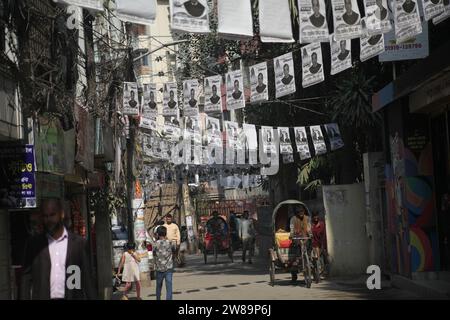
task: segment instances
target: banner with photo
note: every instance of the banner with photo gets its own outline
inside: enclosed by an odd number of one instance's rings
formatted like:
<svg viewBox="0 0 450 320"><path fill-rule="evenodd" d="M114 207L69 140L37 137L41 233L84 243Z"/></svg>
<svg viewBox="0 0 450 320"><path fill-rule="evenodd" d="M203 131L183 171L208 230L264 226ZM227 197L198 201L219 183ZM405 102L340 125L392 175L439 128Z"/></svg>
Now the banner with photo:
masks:
<svg viewBox="0 0 450 320"><path fill-rule="evenodd" d="M271 0L259 1L259 16L260 36L262 42L281 43L290 43L294 42L292 31L291 14L288 1ZM277 28L273 28L276 24Z"/></svg>
<svg viewBox="0 0 450 320"><path fill-rule="evenodd" d="M139 106L138 91L138 87L137 83L133 82L124 82L123 87L123 107L122 114L125 115L139 115Z"/></svg>
<svg viewBox="0 0 450 320"><path fill-rule="evenodd" d="M144 134L143 137L143 152L144 156L156 158L161 159L163 158L164 147L164 143L163 139L160 138L149 134Z"/></svg>
<svg viewBox="0 0 450 320"><path fill-rule="evenodd" d="M222 78L221 74L220 75L208 77L204 79L204 84L205 102L204 109L205 113L213 113L222 112L222 95L221 91L222 83Z"/></svg>
<svg viewBox="0 0 450 320"><path fill-rule="evenodd" d="M224 121L224 125L226 137L226 142L227 142L226 146L227 148L236 149L237 145L238 136L239 132L238 133L239 126L237 122L229 121Z"/></svg>
<svg viewBox="0 0 450 320"><path fill-rule="evenodd" d="M171 25L171 29L177 31L193 33L210 33L209 18L209 9L208 4L206 0L170 0Z"/></svg>
<svg viewBox="0 0 450 320"><path fill-rule="evenodd" d="M308 45L307 45L302 48L302 57L306 52L307 58L306 56L304 60L302 59L303 78L302 83L303 88L311 86L321 82L325 80L323 64L322 56L321 43L313 43Z"/></svg>
<svg viewBox="0 0 450 320"><path fill-rule="evenodd" d="M360 61L363 62L367 60L377 56L385 51L384 38L384 34L379 34L370 36L367 31L366 27L365 18L360 21L363 27L363 34L360 39Z"/></svg>
<svg viewBox="0 0 450 320"><path fill-rule="evenodd" d="M299 13L300 25L300 43L328 42L329 34L328 28L328 24L326 18L326 9L324 0L298 0Z"/></svg>
<svg viewBox="0 0 450 320"><path fill-rule="evenodd" d="M178 117L179 113L178 102L177 94L178 90L178 87L176 82L168 82L170 83L165 83L163 89L163 116L165 116Z"/></svg>
<svg viewBox="0 0 450 320"><path fill-rule="evenodd" d="M253 24L251 4L251 0L217 0L218 22L218 32L219 36L233 40L245 40L253 38Z"/></svg>
<svg viewBox="0 0 450 320"><path fill-rule="evenodd" d="M143 94L142 115L143 117L149 119L156 119L158 115L157 97L157 93L156 84L144 84L143 87Z"/></svg>
<svg viewBox="0 0 450 320"><path fill-rule="evenodd" d="M157 123L156 119L147 118L143 117L141 117L140 120L139 127L142 128L151 130L156 131L157 131Z"/></svg>
<svg viewBox="0 0 450 320"><path fill-rule="evenodd" d="M179 116L177 115L178 116L165 117L164 129L164 133L165 137L172 141L177 141L180 139L181 135L181 130Z"/></svg>
<svg viewBox="0 0 450 320"><path fill-rule="evenodd" d="M62 3L68 5L72 5L84 8L86 9L90 9L100 11L104 11L103 0L54 0L54 2L58 3Z"/></svg>
<svg viewBox="0 0 450 320"><path fill-rule="evenodd" d="M268 90L268 81L267 62L263 62L250 67L250 72L251 94L251 99L250 97L251 102L266 101L269 99Z"/></svg>
<svg viewBox="0 0 450 320"><path fill-rule="evenodd" d="M206 120L206 124L205 131L206 141L207 145L217 146L222 147L223 143L222 138L222 133L220 129L220 119L212 117L207 116L205 120Z"/></svg>
<svg viewBox="0 0 450 320"><path fill-rule="evenodd" d="M336 41L334 34L330 35L331 59L331 75L334 75L352 67L351 44L351 39Z"/></svg>
<svg viewBox="0 0 450 320"><path fill-rule="evenodd" d="M422 27L417 0L393 0L394 4L394 19L395 33L396 39L398 43L404 42L417 35L422 33Z"/></svg>
<svg viewBox="0 0 450 320"><path fill-rule="evenodd" d="M155 21L156 17L156 0L116 0L116 15L121 21L126 22L134 23L136 24L153 25Z"/></svg>
<svg viewBox="0 0 450 320"><path fill-rule="evenodd" d="M320 125L316 126L311 126L310 129L310 133L312 138L313 144L315 151L315 156L324 154L328 151L327 150L324 138L321 127Z"/></svg>
<svg viewBox="0 0 450 320"><path fill-rule="evenodd" d="M243 130L246 138L245 139L246 143L245 148L248 153L249 156L248 161L249 164L257 164L257 158L258 142L257 135L256 126L252 124L245 124L244 122L243 126Z"/></svg>
<svg viewBox="0 0 450 320"><path fill-rule="evenodd" d="M343 147L344 145L338 125L336 123L332 123L330 124L326 124L325 127L330 143L331 150L333 151Z"/></svg>
<svg viewBox="0 0 450 320"><path fill-rule="evenodd" d="M290 136L289 129L288 127L279 127L278 129L279 133L280 145L280 153L283 154L292 154L293 150Z"/></svg>
<svg viewBox="0 0 450 320"><path fill-rule="evenodd" d="M444 9L442 13L434 18L433 19L433 24L437 25L439 23L445 20L450 17L450 0L443 0L443 3Z"/></svg>
<svg viewBox="0 0 450 320"><path fill-rule="evenodd" d="M184 80L183 85L184 90L183 93L184 102L183 109L183 116L198 116L199 112L199 93L200 95L199 80Z"/></svg>
<svg viewBox="0 0 450 320"><path fill-rule="evenodd" d="M369 35L383 34L388 32L392 30L392 26L389 13L388 0L364 0L365 8L365 15L367 31Z"/></svg>
<svg viewBox="0 0 450 320"><path fill-rule="evenodd" d="M294 127L295 136L295 140L297 148L297 152L300 154L300 158L301 160L305 160L311 158L311 155L308 140L306 129L305 127Z"/></svg>
<svg viewBox="0 0 450 320"><path fill-rule="evenodd" d="M261 126L262 136L262 144L263 152L266 153L276 153L276 143L274 140L275 137L274 132L274 128L272 127L265 126Z"/></svg>
<svg viewBox="0 0 450 320"><path fill-rule="evenodd" d="M426 21L428 21L440 15L444 12L444 7L443 0L420 0L422 1L422 5L424 17Z"/></svg>
<svg viewBox="0 0 450 320"><path fill-rule="evenodd" d="M357 2L357 0L331 0L333 14L334 28L334 33L337 41L342 40L348 39L359 38L361 34L361 27L360 23L361 17Z"/></svg>
<svg viewBox="0 0 450 320"><path fill-rule="evenodd" d="M276 95L276 99L296 92L295 78L295 74L293 58L292 52L275 58L274 61L275 73Z"/></svg>
<svg viewBox="0 0 450 320"><path fill-rule="evenodd" d="M227 110L233 110L240 109L245 107L245 99L243 81L243 75L241 70L235 70L237 71L232 71L226 74L226 80L227 102Z"/></svg>
<svg viewBox="0 0 450 320"><path fill-rule="evenodd" d="M184 138L187 139L191 138L194 143L197 144L201 144L201 131L200 127L199 118L198 116L188 116L184 117Z"/></svg>

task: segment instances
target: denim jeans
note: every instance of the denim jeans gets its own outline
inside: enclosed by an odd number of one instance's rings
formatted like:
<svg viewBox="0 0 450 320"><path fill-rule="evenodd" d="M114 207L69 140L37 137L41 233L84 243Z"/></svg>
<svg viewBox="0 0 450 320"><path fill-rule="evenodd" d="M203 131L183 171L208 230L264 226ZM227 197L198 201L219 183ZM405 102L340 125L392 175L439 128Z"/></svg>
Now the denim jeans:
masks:
<svg viewBox="0 0 450 320"><path fill-rule="evenodd" d="M156 294L157 300L161 300L161 292L163 284L164 278L166 282L166 300L172 300L172 284L173 270L168 270L164 272L156 271Z"/></svg>

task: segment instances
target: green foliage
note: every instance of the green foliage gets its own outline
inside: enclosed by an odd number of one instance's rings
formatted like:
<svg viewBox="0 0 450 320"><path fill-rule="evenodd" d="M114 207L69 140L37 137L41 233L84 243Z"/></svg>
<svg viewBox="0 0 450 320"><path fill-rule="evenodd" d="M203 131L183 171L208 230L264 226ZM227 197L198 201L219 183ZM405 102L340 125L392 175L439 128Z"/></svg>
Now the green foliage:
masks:
<svg viewBox="0 0 450 320"><path fill-rule="evenodd" d="M314 157L300 168L299 171L297 183L301 185L306 190L315 190L318 186L332 182L333 178L333 171L332 164L334 159L334 155L323 155Z"/></svg>

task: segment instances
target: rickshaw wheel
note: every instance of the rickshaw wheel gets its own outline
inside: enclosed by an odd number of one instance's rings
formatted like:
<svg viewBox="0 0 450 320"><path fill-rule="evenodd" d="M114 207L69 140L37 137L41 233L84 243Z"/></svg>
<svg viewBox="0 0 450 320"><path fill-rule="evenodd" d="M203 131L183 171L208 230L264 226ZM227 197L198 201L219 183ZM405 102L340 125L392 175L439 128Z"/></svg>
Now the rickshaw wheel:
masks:
<svg viewBox="0 0 450 320"><path fill-rule="evenodd" d="M270 276L270 285L273 287L275 283L275 262L272 260L270 264L269 270Z"/></svg>

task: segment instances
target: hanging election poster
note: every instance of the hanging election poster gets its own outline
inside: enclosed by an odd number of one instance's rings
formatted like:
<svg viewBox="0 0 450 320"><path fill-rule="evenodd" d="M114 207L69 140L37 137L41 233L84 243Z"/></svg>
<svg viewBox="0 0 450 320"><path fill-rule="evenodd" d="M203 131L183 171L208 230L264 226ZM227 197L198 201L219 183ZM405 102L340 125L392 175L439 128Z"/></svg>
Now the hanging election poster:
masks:
<svg viewBox="0 0 450 320"><path fill-rule="evenodd" d="M312 139L315 151L315 155L317 156L318 155L325 154L327 150L322 131L320 125L318 126L311 126L310 128L310 132Z"/></svg>
<svg viewBox="0 0 450 320"><path fill-rule="evenodd" d="M267 63L263 62L250 67L250 72L251 94L251 102L265 101L269 99L268 93L268 89L267 82L268 78L267 73Z"/></svg>
<svg viewBox="0 0 450 320"><path fill-rule="evenodd" d="M359 38L361 34L361 27L360 22L361 18L357 2L356 0L331 0L332 6L334 26L334 33L337 40L343 40L348 39Z"/></svg>
<svg viewBox="0 0 450 320"><path fill-rule="evenodd" d="M292 31L291 14L288 1L271 0L259 1L259 14L260 36L262 42L283 43L290 43L294 42ZM276 24L277 28L273 28Z"/></svg>
<svg viewBox="0 0 450 320"><path fill-rule="evenodd" d="M199 118L195 116L186 116L188 117L184 117L185 123L185 127L184 125L185 131L185 138L189 138L188 137L192 138L193 142L197 144L201 144L201 134L199 122Z"/></svg>
<svg viewBox="0 0 450 320"><path fill-rule="evenodd" d="M134 23L136 24L153 25L155 21L156 17L156 0L116 0L116 15L121 21L126 22Z"/></svg>
<svg viewBox="0 0 450 320"><path fill-rule="evenodd" d="M209 9L208 4L206 0L170 0L171 25L171 29L177 31L192 33L210 33L209 20Z"/></svg>
<svg viewBox="0 0 450 320"><path fill-rule="evenodd" d="M243 76L241 70L237 70L227 73L226 75L227 105L227 109L230 110L240 109L245 107L245 100L243 84Z"/></svg>
<svg viewBox="0 0 450 320"><path fill-rule="evenodd" d="M180 126L179 117L178 115L174 116L168 117L165 118L164 131L164 136L168 138L172 141L178 141L181 136L181 130Z"/></svg>
<svg viewBox="0 0 450 320"><path fill-rule="evenodd" d="M311 155L308 142L308 139L305 127L296 127L294 128L295 136L295 140L297 148L297 151L300 155L300 159L303 160L311 158Z"/></svg>
<svg viewBox="0 0 450 320"><path fill-rule="evenodd" d="M156 99L157 95L156 84L144 84L143 87L143 102L142 106L143 106L142 114L144 118L151 119L156 119L156 118L158 114L157 101Z"/></svg>
<svg viewBox="0 0 450 320"><path fill-rule="evenodd" d="M162 159L163 155L164 148L164 144L162 139L158 137L147 134L143 134L143 153L145 156L152 157L160 159Z"/></svg>
<svg viewBox="0 0 450 320"><path fill-rule="evenodd" d="M262 133L262 144L263 152L266 153L276 153L276 145L274 139L274 128L272 127L263 126L261 127Z"/></svg>
<svg viewBox="0 0 450 320"><path fill-rule="evenodd" d="M282 159L284 164L292 163L296 162L294 161L294 157L293 153L289 154L282 154Z"/></svg>
<svg viewBox="0 0 450 320"><path fill-rule="evenodd" d="M394 4L394 18L395 36L398 43L401 43L406 41L421 33L422 33L422 25L421 21L418 7L417 0L393 0Z"/></svg>
<svg viewBox="0 0 450 320"><path fill-rule="evenodd" d="M326 124L325 126L328 137L330 142L331 150L336 150L343 147L344 145L338 125L335 123L331 123L333 124Z"/></svg>
<svg viewBox="0 0 450 320"><path fill-rule="evenodd" d="M303 75L303 79L302 84L303 88L305 88L321 82L325 80L324 74L322 57L321 44L319 43L312 43L302 48L310 58L310 63L302 63Z"/></svg>
<svg viewBox="0 0 450 320"><path fill-rule="evenodd" d="M443 0L443 4L444 8L443 12L437 16L432 20L435 25L441 22L450 17L450 0Z"/></svg>
<svg viewBox="0 0 450 320"><path fill-rule="evenodd" d="M219 146L220 148L222 145L222 134L220 130L220 119L219 119L212 117L207 116L206 119L206 129L205 131L206 135L206 139L207 145Z"/></svg>
<svg viewBox="0 0 450 320"><path fill-rule="evenodd" d="M174 117L172 116L178 117L179 113L177 98L177 90L178 90L176 82L172 82L164 84L163 93L163 116L169 116Z"/></svg>
<svg viewBox="0 0 450 320"><path fill-rule="evenodd" d="M427 22L437 16L441 15L444 11L444 7L443 0L420 0L422 1L422 5L424 17Z"/></svg>
<svg viewBox="0 0 450 320"><path fill-rule="evenodd" d="M366 23L367 31L369 35L383 34L389 32L392 28L392 27L389 15L388 0L364 0L365 6L366 19Z"/></svg>
<svg viewBox="0 0 450 320"><path fill-rule="evenodd" d="M361 62L365 61L376 56L385 51L384 39L384 35L380 34L369 36L366 28L365 17L361 21L363 28L363 33L360 39L360 58Z"/></svg>
<svg viewBox="0 0 450 320"><path fill-rule="evenodd" d="M229 121L224 121L225 131L226 134L227 148L230 148L235 149L237 144L238 136L238 130L239 126L237 122Z"/></svg>
<svg viewBox="0 0 450 320"><path fill-rule="evenodd" d="M280 145L280 153L283 154L291 154L293 153L293 149L292 146L288 127L279 127L278 129L279 133Z"/></svg>
<svg viewBox="0 0 450 320"><path fill-rule="evenodd" d="M147 129L155 131L157 130L157 123L156 119L151 119L143 117L141 117L140 120L139 127L146 129Z"/></svg>
<svg viewBox="0 0 450 320"><path fill-rule="evenodd" d="M68 5L72 5L88 9L100 11L104 11L103 0L54 0L54 2L58 3L62 3Z"/></svg>
<svg viewBox="0 0 450 320"><path fill-rule="evenodd" d="M205 104L204 109L205 113L213 113L222 112L222 97L221 90L222 82L222 78L221 74L216 76L213 76L205 78L204 83L205 100Z"/></svg>
<svg viewBox="0 0 450 320"><path fill-rule="evenodd" d="M300 25L300 43L328 42L329 35L328 26L326 18L326 9L324 0L298 0L299 13Z"/></svg>
<svg viewBox="0 0 450 320"><path fill-rule="evenodd" d="M276 99L296 92L295 77L293 57L292 53L288 53L278 57L274 59L275 72L276 94Z"/></svg>
<svg viewBox="0 0 450 320"><path fill-rule="evenodd" d="M334 75L352 67L351 46L351 39L336 41L334 34L330 35L331 59L331 75Z"/></svg>
<svg viewBox="0 0 450 320"><path fill-rule="evenodd" d="M198 80L187 80L183 82L184 94L183 93L184 100L183 116L198 116L199 112L199 93L200 93Z"/></svg>
<svg viewBox="0 0 450 320"><path fill-rule="evenodd" d="M219 36L233 40L245 40L253 38L253 23L251 5L251 0L217 0L218 22L218 32Z"/></svg>
<svg viewBox="0 0 450 320"><path fill-rule="evenodd" d="M131 82L124 82L123 101L123 115L139 115L138 89L137 83Z"/></svg>
<svg viewBox="0 0 450 320"><path fill-rule="evenodd" d="M245 148L247 152L248 150L248 163L251 164L257 164L257 149L258 151L257 137L256 126L252 124L245 124L244 122L243 126L243 130L245 135Z"/></svg>

